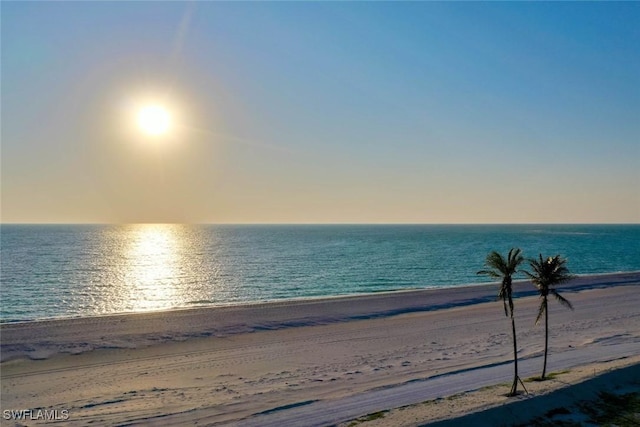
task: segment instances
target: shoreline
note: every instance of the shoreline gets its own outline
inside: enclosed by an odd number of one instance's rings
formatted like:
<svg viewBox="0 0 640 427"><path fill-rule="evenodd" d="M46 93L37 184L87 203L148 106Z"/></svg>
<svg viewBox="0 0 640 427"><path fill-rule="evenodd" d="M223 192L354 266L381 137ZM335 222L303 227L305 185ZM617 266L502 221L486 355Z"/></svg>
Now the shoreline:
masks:
<svg viewBox="0 0 640 427"><path fill-rule="evenodd" d="M414 313L429 312L496 301L496 283L483 283L443 288L432 288L304 299L288 300L232 305L199 307L132 313L123 313L81 317L57 318L19 322L0 323L2 342L0 350L0 364L17 358L44 359L62 353L77 354L98 349L135 348L159 344L170 341L182 341L195 338L224 337L267 330L276 330L382 318ZM624 286L640 282L640 271L579 276L569 283L559 286L558 290L575 292L581 290L614 286ZM538 294L528 281L515 281L514 286L514 298L521 298ZM85 336L87 327L95 333L91 336Z"/></svg>
<svg viewBox="0 0 640 427"><path fill-rule="evenodd" d="M206 303L162 309L143 311L130 311L84 315L58 316L19 320L0 320L0 328L6 325L27 324L42 322L52 322L111 317L162 314L169 314L173 312L195 310L212 310L233 307L260 308L271 305L312 302L327 303L342 299L363 298L375 296L381 296L413 292L419 293L426 292L445 292L450 289L471 289L495 286L497 282L477 282L442 286L429 286L394 289L388 289L371 292L339 294L339 295L286 298L257 301L218 303ZM577 274L575 279L568 284L560 285L557 289L571 288L575 287L577 282L596 280L619 277L623 279L630 276L640 275L640 270L633 270L587 274ZM531 282L523 280L514 280L513 284L514 288L522 288ZM525 289L519 289L521 295L530 294Z"/></svg>
<svg viewBox="0 0 640 427"><path fill-rule="evenodd" d="M114 317L131 316L159 315L185 311L204 311L234 308L242 308L261 309L279 305L292 305L308 303L329 303L341 300L346 300L375 297L381 297L406 293L413 293L420 294L430 292L437 293L452 290L473 290L481 288L493 288L497 287L497 282L483 282L481 283L469 283L446 286L430 286L383 290L372 292L357 293L323 296L302 297L230 303L207 303L198 305L143 311L129 311L86 315L45 317L41 318L24 320L0 320L0 328L10 325L33 324L44 322L63 322L84 319L97 319ZM598 287L632 283L640 277L640 270L576 275L575 279L570 282L557 286L558 290L569 289L588 288L594 286ZM523 289L531 286L530 281L526 280L513 280L513 286L515 290L514 297L521 297L536 293L535 289ZM606 278L619 279L614 282L599 282ZM592 284L594 280L599 281Z"/></svg>

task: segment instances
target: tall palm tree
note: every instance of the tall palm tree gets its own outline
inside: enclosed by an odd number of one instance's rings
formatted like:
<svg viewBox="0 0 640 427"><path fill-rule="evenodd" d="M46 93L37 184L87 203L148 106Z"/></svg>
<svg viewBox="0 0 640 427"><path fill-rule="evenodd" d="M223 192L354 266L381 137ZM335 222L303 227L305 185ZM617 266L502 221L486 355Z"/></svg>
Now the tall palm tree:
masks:
<svg viewBox="0 0 640 427"><path fill-rule="evenodd" d="M524 260L520 248L512 248L509 252L506 260L500 253L493 251L487 255L485 262L487 269L476 272L480 274L486 275L492 278L501 280L498 296L503 301L505 316L510 317L511 321L513 340L514 364L514 377L509 396L516 396L518 380L522 383L518 375L517 347L515 321L514 316L514 307L512 295L512 278L518 271L518 267Z"/></svg>
<svg viewBox="0 0 640 427"><path fill-rule="evenodd" d="M545 319L545 336L544 359L541 381L545 379L547 363L548 347L548 298L549 294L553 295L562 305L573 310L572 304L562 296L553 287L559 284L564 283L576 277L571 274L566 266L567 259L563 258L559 255L543 260L541 253L538 260L532 259L528 261L534 273L523 271L530 279L533 284L537 288L541 298L539 310L535 323L537 325L544 313Z"/></svg>

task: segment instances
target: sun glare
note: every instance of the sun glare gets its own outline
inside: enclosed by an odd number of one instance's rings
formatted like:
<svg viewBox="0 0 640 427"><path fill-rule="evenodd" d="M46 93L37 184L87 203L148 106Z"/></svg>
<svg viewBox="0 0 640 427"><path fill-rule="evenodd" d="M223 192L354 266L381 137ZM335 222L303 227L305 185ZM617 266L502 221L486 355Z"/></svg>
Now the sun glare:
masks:
<svg viewBox="0 0 640 427"><path fill-rule="evenodd" d="M140 109L137 116L137 122L140 129L145 133L153 136L166 134L169 130L171 126L171 115L167 109L160 105L147 105Z"/></svg>

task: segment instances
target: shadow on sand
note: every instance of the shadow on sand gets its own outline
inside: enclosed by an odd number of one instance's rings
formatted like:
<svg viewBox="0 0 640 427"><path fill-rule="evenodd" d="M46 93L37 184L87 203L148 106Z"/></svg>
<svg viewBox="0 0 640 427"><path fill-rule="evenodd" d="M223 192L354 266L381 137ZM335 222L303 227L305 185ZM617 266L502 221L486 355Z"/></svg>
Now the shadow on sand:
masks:
<svg viewBox="0 0 640 427"><path fill-rule="evenodd" d="M590 418L579 408L586 406L595 407L602 399L603 393L624 394L632 392L640 393L640 364L597 375L593 378L577 384L563 388L541 396L523 395L517 401L498 407L452 419L426 424L431 427L483 426L556 425L553 423L559 421L558 415L570 426L572 421L579 425Z"/></svg>

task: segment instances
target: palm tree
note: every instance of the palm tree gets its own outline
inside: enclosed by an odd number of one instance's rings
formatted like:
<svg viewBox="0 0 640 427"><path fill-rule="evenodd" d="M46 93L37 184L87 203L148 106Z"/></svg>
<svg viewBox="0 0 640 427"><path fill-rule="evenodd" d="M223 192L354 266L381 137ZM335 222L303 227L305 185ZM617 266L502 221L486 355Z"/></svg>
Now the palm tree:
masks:
<svg viewBox="0 0 640 427"><path fill-rule="evenodd" d="M480 274L486 275L492 278L501 280L498 296L503 301L505 316L510 317L513 337L514 367L514 377L512 386L508 396L516 396L518 380L524 386L518 375L517 347L513 300L512 295L512 276L518 272L518 267L524 260L520 248L512 248L509 252L506 260L501 254L495 251L490 252L487 256L485 262L487 269L476 272Z"/></svg>
<svg viewBox="0 0 640 427"><path fill-rule="evenodd" d="M545 337L544 360L542 374L540 379L544 381L546 373L548 348L548 295L551 294L564 306L573 310L573 306L570 302L558 293L554 286L568 281L576 277L571 274L566 266L567 259L563 258L559 255L543 260L541 253L538 260L533 259L529 260L529 264L533 270L533 274L527 271L523 271L530 279L533 284L537 288L541 298L539 311L535 322L536 326L544 313L545 319Z"/></svg>

